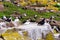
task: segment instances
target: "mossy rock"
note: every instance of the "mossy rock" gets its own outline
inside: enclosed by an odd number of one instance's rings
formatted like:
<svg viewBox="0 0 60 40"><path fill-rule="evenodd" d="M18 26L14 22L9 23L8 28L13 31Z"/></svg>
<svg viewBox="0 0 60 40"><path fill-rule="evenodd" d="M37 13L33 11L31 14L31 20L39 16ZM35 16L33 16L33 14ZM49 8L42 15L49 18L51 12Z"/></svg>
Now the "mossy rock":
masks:
<svg viewBox="0 0 60 40"><path fill-rule="evenodd" d="M46 40L54 40L54 37L52 33L51 32L46 35Z"/></svg>

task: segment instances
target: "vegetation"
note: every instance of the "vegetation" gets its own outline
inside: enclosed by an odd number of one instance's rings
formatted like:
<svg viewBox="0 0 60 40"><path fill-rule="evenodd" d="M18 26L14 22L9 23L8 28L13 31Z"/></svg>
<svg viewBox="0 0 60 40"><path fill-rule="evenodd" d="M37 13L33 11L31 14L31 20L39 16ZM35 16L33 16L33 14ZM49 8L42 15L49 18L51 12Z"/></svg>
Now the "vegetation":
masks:
<svg viewBox="0 0 60 40"><path fill-rule="evenodd" d="M39 13L35 11L29 10L25 10L20 7L18 7L12 3L10 2L3 2L4 8L5 8L4 11L0 11L0 17L2 17L4 15L9 16L15 11L20 12L18 13L22 14L26 13L27 15L27 16L22 18L21 20L23 21L29 18L31 18L35 16L33 15L37 15L37 18L43 17L46 18L50 18L52 16L56 16L55 20L56 18L56 20L60 20L60 19L57 15L57 13L50 12L40 13ZM60 14L58 14L59 15L60 17ZM60 8L59 7L59 9L60 9Z"/></svg>
<svg viewBox="0 0 60 40"><path fill-rule="evenodd" d="M54 40L54 37L52 33L50 33L46 35L46 40Z"/></svg>

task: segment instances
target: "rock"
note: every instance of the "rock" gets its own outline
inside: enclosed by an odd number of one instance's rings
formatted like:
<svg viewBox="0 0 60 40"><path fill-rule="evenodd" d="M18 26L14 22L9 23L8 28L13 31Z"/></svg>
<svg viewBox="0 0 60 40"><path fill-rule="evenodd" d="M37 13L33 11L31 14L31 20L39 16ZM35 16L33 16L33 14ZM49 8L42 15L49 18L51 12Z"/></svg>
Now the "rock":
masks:
<svg viewBox="0 0 60 40"><path fill-rule="evenodd" d="M3 11L4 9L4 7L2 3L0 3L0 11Z"/></svg>
<svg viewBox="0 0 60 40"><path fill-rule="evenodd" d="M7 25L7 27L14 27L14 24L11 22L9 22L5 25Z"/></svg>
<svg viewBox="0 0 60 40"><path fill-rule="evenodd" d="M10 15L14 17L19 17L19 19L22 15L18 12L15 11L15 12Z"/></svg>
<svg viewBox="0 0 60 40"><path fill-rule="evenodd" d="M1 37L0 40L3 40Z"/></svg>
<svg viewBox="0 0 60 40"><path fill-rule="evenodd" d="M4 0L9 2L11 1L9 0Z"/></svg>
<svg viewBox="0 0 60 40"><path fill-rule="evenodd" d="M0 0L1 1L3 0Z"/></svg>
<svg viewBox="0 0 60 40"><path fill-rule="evenodd" d="M60 27L60 21L55 21L55 23L53 22L50 23L51 26L55 26Z"/></svg>

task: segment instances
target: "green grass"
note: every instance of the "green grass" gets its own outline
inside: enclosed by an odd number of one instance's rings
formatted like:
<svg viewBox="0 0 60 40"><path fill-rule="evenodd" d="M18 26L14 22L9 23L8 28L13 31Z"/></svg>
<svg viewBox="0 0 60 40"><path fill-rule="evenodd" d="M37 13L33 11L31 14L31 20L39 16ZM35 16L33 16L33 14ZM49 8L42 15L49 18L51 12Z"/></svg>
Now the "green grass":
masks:
<svg viewBox="0 0 60 40"><path fill-rule="evenodd" d="M29 10L25 10L20 7L18 7L15 5L11 3L7 2L3 2L5 8L4 11L0 11L0 17L2 17L4 15L9 16L15 11L17 11L21 14L26 13L27 15L27 17L22 17L24 18L20 20L22 21L27 20L27 19L31 17L31 19L34 15L38 15L37 18L40 18L41 16L45 18L50 18L52 16L57 16L57 14L55 13L50 12L48 13L39 13L35 11ZM56 17L55 20L60 20L60 18ZM60 15L60 14L59 13L59 15Z"/></svg>

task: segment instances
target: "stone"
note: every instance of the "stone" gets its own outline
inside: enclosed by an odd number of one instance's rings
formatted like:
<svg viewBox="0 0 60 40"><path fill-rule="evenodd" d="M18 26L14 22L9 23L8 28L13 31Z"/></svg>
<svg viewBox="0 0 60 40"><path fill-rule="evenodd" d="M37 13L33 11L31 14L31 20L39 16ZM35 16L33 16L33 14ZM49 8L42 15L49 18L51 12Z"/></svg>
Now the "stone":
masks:
<svg viewBox="0 0 60 40"><path fill-rule="evenodd" d="M0 0L1 1L3 0Z"/></svg>
<svg viewBox="0 0 60 40"><path fill-rule="evenodd" d="M11 1L9 0L4 0L9 2Z"/></svg>
<svg viewBox="0 0 60 40"><path fill-rule="evenodd" d="M2 3L0 3L0 11L3 11L4 9L4 7Z"/></svg>

